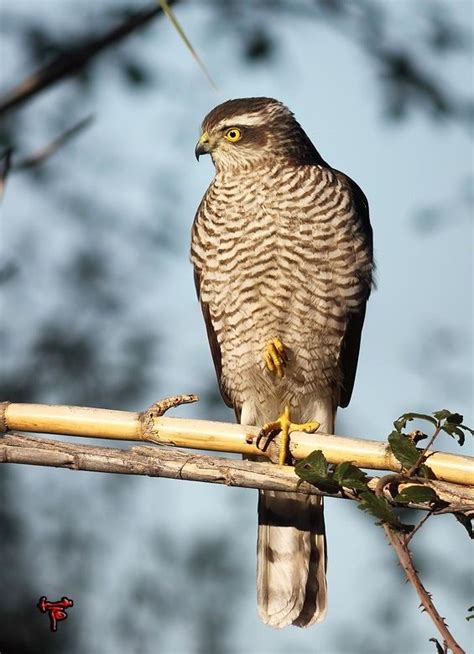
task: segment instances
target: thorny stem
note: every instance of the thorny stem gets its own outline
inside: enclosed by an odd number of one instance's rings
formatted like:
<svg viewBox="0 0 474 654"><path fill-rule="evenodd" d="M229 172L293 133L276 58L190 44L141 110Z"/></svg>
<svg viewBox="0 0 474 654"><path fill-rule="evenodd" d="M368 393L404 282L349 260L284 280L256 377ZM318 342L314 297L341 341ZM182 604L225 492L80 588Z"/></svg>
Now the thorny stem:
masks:
<svg viewBox="0 0 474 654"><path fill-rule="evenodd" d="M444 641L445 650L449 649L455 654L465 654L450 632L443 618L436 609L430 594L424 586L414 565L411 553L408 546L415 533L419 530L432 514L432 510L423 517L410 534L404 534L392 529L388 524L382 525L390 543L395 551L408 579L416 591L424 609L429 615ZM426 452L430 448L441 431L441 422L438 422L435 431L415 463L406 473L398 474L389 474L380 478L375 489L375 493L378 497L383 496L384 489L389 483L414 480L412 476L425 459Z"/></svg>
<svg viewBox="0 0 474 654"><path fill-rule="evenodd" d="M465 652L456 641L449 630L443 618L437 610L433 602L430 594L423 585L421 581L418 573L414 566L411 553L408 547L408 539L403 535L392 529L388 525L384 525L384 529L390 543L394 549L409 581L414 586L423 607L432 620L449 649L455 654L465 654Z"/></svg>

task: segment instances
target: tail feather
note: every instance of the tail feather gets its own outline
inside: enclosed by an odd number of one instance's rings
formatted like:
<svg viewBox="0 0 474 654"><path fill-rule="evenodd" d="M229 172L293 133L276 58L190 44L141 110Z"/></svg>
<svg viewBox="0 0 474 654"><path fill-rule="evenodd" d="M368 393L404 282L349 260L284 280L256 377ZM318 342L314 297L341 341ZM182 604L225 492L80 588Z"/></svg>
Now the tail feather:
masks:
<svg viewBox="0 0 474 654"><path fill-rule="evenodd" d="M266 491L259 494L258 514L259 518L257 553L257 595L260 618L267 624L279 628L292 624L300 626L307 626L323 619L326 609L325 543L323 509L321 499L315 496L304 496L288 493Z"/></svg>
<svg viewBox="0 0 474 654"><path fill-rule="evenodd" d="M322 497L262 490L259 494L258 513L257 569L257 595L259 615L266 624L279 628L292 624L301 627L307 627L324 619L327 606L326 561L326 543ZM317 401L292 415L293 420L303 421L317 419L321 424L320 431L324 433L334 433L335 411L332 400ZM269 408L262 414L262 407L244 403L241 419L242 424L260 424L272 418Z"/></svg>

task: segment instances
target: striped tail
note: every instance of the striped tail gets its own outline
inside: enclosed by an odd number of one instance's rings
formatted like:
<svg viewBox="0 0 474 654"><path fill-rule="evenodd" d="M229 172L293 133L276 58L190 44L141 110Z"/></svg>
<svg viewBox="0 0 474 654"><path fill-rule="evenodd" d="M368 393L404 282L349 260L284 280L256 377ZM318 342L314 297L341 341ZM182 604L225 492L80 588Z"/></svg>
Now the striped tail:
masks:
<svg viewBox="0 0 474 654"><path fill-rule="evenodd" d="M258 514L257 573L257 598L260 617L267 624L279 628L292 624L302 627L311 625L323 619L326 612L326 544L323 513L322 498L315 496L306 496L289 493L263 491L259 493Z"/></svg>
<svg viewBox="0 0 474 654"><path fill-rule="evenodd" d="M324 619L327 607L326 562L326 541L322 498L317 496L306 496L301 494L267 491L261 491L259 495L258 512L257 573L257 597L259 614L264 623L279 628L292 624L301 627L307 627ZM314 414L303 419L318 419L321 423L320 432L334 433L334 410L331 402L318 402Z"/></svg>

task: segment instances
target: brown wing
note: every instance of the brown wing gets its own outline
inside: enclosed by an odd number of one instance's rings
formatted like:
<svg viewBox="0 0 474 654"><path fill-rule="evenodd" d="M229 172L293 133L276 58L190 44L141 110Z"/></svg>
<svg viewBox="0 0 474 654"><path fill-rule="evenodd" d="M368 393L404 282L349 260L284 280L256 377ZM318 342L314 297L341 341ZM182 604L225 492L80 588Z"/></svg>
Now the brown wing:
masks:
<svg viewBox="0 0 474 654"><path fill-rule="evenodd" d="M225 391L222 382L221 350L212 324L212 320L207 303L202 302L200 298L200 283L199 276L196 270L194 272L194 278L197 294L201 307L204 318L209 343L221 394L228 407L234 407L228 395Z"/></svg>
<svg viewBox="0 0 474 654"><path fill-rule="evenodd" d="M352 314L348 322L342 345L340 357L340 368L342 375L341 393L339 403L340 407L347 407L350 401L354 384L360 347L361 336L366 310L366 305L373 283L370 272L362 281L366 284L367 290L366 300L358 313ZM372 230L370 222L368 202L363 192L357 184L345 175L351 189L362 231L366 238L366 246L373 262L373 243Z"/></svg>

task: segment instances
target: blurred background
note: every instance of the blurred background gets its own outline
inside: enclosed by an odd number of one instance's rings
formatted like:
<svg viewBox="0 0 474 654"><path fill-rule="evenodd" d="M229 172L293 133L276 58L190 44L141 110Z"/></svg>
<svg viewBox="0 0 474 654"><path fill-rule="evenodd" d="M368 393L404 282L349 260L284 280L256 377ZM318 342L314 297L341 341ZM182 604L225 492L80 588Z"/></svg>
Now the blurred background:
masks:
<svg viewBox="0 0 474 654"><path fill-rule="evenodd" d="M181 0L172 7L219 87L214 92L168 20L153 5L121 0L4 0L0 5L0 148L15 148L0 216L0 401L63 403L141 411L158 398L177 393L197 392L201 402L175 411L175 415L233 421L219 395L189 261L190 228L196 208L214 172L209 157L196 164L193 151L202 118L213 106L228 98L267 94L287 103L326 160L355 179L368 195L375 235L378 289L370 299L353 401L338 417L337 433L384 440L399 413L447 408L465 414L465 423L472 426L472 243L473 3L469 0L222 0ZM202 484L21 466L0 466L0 651L4 654L43 652L71 654L301 652L326 654L434 652L430 637L438 635L403 576L381 530L349 502L326 501L329 548L329 612L325 622L308 630L274 630L261 624L256 616L255 579L256 492ZM417 566L458 641L467 648L471 642L466 608L472 604L472 563L466 531L450 515L430 520L413 542ZM59 56L62 61L79 61L76 71L19 105L7 107L8 91ZM54 635L35 606L40 596L73 598L75 604ZM91 114L94 119L54 154L29 167L20 163ZM142 25L90 57L91 43L146 9L152 12ZM439 448L457 451L447 435L439 440Z"/></svg>

